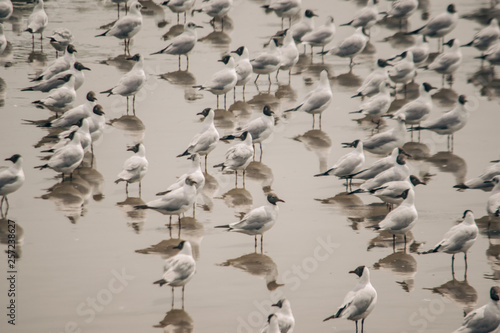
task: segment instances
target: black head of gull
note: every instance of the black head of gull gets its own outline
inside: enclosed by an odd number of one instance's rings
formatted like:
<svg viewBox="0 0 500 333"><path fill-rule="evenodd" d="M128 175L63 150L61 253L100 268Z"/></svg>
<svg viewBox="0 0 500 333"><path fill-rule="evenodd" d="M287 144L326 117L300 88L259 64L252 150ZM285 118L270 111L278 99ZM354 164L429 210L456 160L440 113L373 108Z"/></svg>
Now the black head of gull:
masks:
<svg viewBox="0 0 500 333"><path fill-rule="evenodd" d="M172 248L182 250L184 246L185 242L186 241L182 241L176 246Z"/></svg>
<svg viewBox="0 0 500 333"><path fill-rule="evenodd" d="M421 181L419 178L413 175L410 175L410 181L414 187L415 186L420 184L422 185L426 185L426 183Z"/></svg>
<svg viewBox="0 0 500 333"><path fill-rule="evenodd" d="M141 55L137 53L137 54L134 55L134 56L126 58L126 60L132 60L137 62L140 61L141 57Z"/></svg>
<svg viewBox="0 0 500 333"><path fill-rule="evenodd" d="M315 17L319 16L315 14L312 10L308 9L307 9L304 14L305 16L306 17L311 18L317 16Z"/></svg>
<svg viewBox="0 0 500 333"><path fill-rule="evenodd" d="M229 55L227 55L223 57L219 60L217 61L222 62L227 65L229 61L231 58L231 56Z"/></svg>
<svg viewBox="0 0 500 333"><path fill-rule="evenodd" d="M67 47L66 51L71 54L76 53L77 51L75 47L73 46L75 45L69 44Z"/></svg>
<svg viewBox="0 0 500 333"><path fill-rule="evenodd" d="M72 75L73 74L67 74L62 77L57 80L63 80L61 81L67 82L69 81Z"/></svg>
<svg viewBox="0 0 500 333"><path fill-rule="evenodd" d="M274 205L278 204L276 203L278 202L282 202L284 203L285 201L281 199L274 193L269 193L267 197L268 202L269 202Z"/></svg>
<svg viewBox="0 0 500 333"><path fill-rule="evenodd" d="M81 63L77 61L78 62L75 62L73 66L76 70L80 71L84 70L88 70L90 71L91 69L85 66Z"/></svg>
<svg viewBox="0 0 500 333"><path fill-rule="evenodd" d="M86 96L86 99L89 101L93 102L97 100L95 93L96 92L90 91L89 91Z"/></svg>
<svg viewBox="0 0 500 333"><path fill-rule="evenodd" d="M464 104L468 101L467 100L465 95L460 95L458 99L458 102L462 105L466 105Z"/></svg>
<svg viewBox="0 0 500 333"><path fill-rule="evenodd" d="M269 105L265 105L263 109L263 114L267 116L272 116L274 113L271 109Z"/></svg>
<svg viewBox="0 0 500 333"><path fill-rule="evenodd" d="M452 47L454 45L455 41L455 39L453 38L448 41L444 43L443 44L443 45L447 45L448 47Z"/></svg>
<svg viewBox="0 0 500 333"><path fill-rule="evenodd" d="M356 269L349 272L350 273L356 274L359 278L360 277L364 274L363 273L365 266L358 266Z"/></svg>
<svg viewBox="0 0 500 333"><path fill-rule="evenodd" d="M451 4L447 6L447 12L453 14L457 12L454 4Z"/></svg>
<svg viewBox="0 0 500 333"><path fill-rule="evenodd" d="M20 157L21 159L21 155L17 154L12 155L10 158L8 158L4 159L7 161L12 161L10 162L15 163L17 162Z"/></svg>
<svg viewBox="0 0 500 333"><path fill-rule="evenodd" d="M99 104L98 104L94 106L93 111L94 114L102 116L103 115L104 115L103 109L101 105Z"/></svg>
<svg viewBox="0 0 500 333"><path fill-rule="evenodd" d="M134 153L138 153L139 149L140 143L137 144L133 146L128 148L127 151L133 151Z"/></svg>
<svg viewBox="0 0 500 333"><path fill-rule="evenodd" d="M425 91L428 92L429 92L434 89L437 89L437 87L435 87L430 84L426 82L425 82L421 85L423 85Z"/></svg>
<svg viewBox="0 0 500 333"><path fill-rule="evenodd" d="M196 114L198 115L202 115L203 117L207 117L211 109L212 108L205 108L204 110Z"/></svg>
<svg viewBox="0 0 500 333"><path fill-rule="evenodd" d="M233 51L230 52L233 53L240 55L238 56L241 56L243 54L244 50L244 48L246 47L242 46L237 49Z"/></svg>

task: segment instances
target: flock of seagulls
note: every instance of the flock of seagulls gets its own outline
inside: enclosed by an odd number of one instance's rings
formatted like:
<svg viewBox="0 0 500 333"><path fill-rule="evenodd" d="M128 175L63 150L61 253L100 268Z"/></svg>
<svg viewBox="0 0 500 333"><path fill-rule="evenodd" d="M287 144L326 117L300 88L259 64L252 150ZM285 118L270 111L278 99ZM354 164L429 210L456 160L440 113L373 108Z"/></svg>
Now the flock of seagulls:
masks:
<svg viewBox="0 0 500 333"><path fill-rule="evenodd" d="M312 128L316 128L316 114L321 131L322 114L328 114L335 99L331 84L332 74L325 69L320 72L319 79L299 103L280 110L269 104L264 105L259 116L223 135L219 133L215 120L220 96L224 97L224 111L227 107L227 94L232 91L236 101L236 87L241 87L244 99L246 86L253 78L257 86L260 75L267 75L270 88L274 79L279 82L279 71L288 71L289 85L301 55L306 54L309 45L311 59L334 56L349 59L348 69L350 74L356 64L355 60L373 40L371 29L384 20L397 20L402 36L417 35L415 44L391 58L377 59L375 68L353 92L353 98L362 98L356 110L345 113L360 115L374 126L372 136L341 144L350 151L315 176L335 176L346 184L346 197L364 193L377 197L387 205L386 216L373 228L392 236L392 249L396 252L396 237L404 237L404 252L407 248L407 235L418 222L419 216L416 204L418 196L417 185L427 183L411 172L407 162L413 157L403 149L408 132L430 131L447 137L448 150L454 147L454 134L466 126L470 115L467 95L457 95L455 105L443 114L435 115L432 90L439 89L428 82L421 82L419 74L426 70L434 71L438 77L452 85L453 75L463 63L462 47L473 47L482 53L476 57L495 65L500 64L500 30L497 19L492 19L488 26L475 34L469 43L462 45L456 37L443 41L459 24L458 10L454 4L448 4L444 11L417 29L408 31L408 20L417 10L418 0L398 0L387 4L387 11L379 10L377 0L371 1L351 16L350 21L340 24L339 29L356 28L353 34L331 45L335 39L337 28L333 16L326 16L323 25L316 27L314 20L319 14L308 8L305 0L272 0L262 8L276 14L281 20L282 30L269 36L269 43L261 50L250 50L245 44L218 59L225 66L200 85L191 85L195 89L209 92L216 96L216 105L198 113L203 119L200 130L178 157L189 157L192 167L165 190L157 193L158 198L134 205L136 211L153 210L169 217L168 227L172 229L172 216L177 216L180 234L182 217L191 209L194 213L206 182L209 155L222 141L234 143L226 150L224 161L217 161L211 166L234 174L236 189L241 176L244 188L247 171L256 158L256 143L260 150L260 161L263 156L263 143L274 134L276 123L297 111L312 114ZM31 80L32 84L21 91L46 93L46 97L32 102L36 107L50 110L54 115L46 120L25 120L36 127L59 129L52 147L41 152L49 154L37 168L41 170L49 168L60 174L63 181L72 181L73 175L89 155L93 156L94 142L103 136L106 125L104 109L97 101L96 92L88 91L83 105L73 105L91 67L76 59L77 42L67 28L59 28L48 38L58 57ZM141 53L131 54L131 41L143 28L142 3L132 0L126 3L126 15L119 17L106 31L94 37L114 37L123 41L126 60L134 63L133 67L118 80L116 85L99 93L127 97L127 115L131 98L134 117L136 113L135 97L146 84L145 59ZM223 32L233 0L208 0L195 7L194 0L168 0L163 2L177 17L184 16L182 31L170 40L166 46L150 55L176 55L181 71L181 55L186 57L186 72L189 68L189 55L196 47L198 40L197 30L204 27L186 19L187 13L202 12L210 17L214 32L218 26ZM344 318L355 322L357 333L359 321L363 333L365 321L377 304L377 292L370 281L370 269L364 265L350 271L360 278L353 290L348 293L336 312L325 320ZM253 236L255 252L260 234L260 249L263 254L264 234L278 222L279 204L286 202L270 190L266 192L267 204L250 210L236 222L214 227ZM452 255L451 270L455 273L455 254L464 253L465 269L467 273L467 253L477 240L479 232L472 211L466 208L461 222L453 226L433 248L419 253L428 254L442 252ZM181 240L170 249L175 253L164 261L164 275L153 284L172 286L172 303L174 298L174 287L182 287L183 303L185 286L195 276L196 266L192 244L186 240ZM500 326L499 287L493 286L490 293L491 302L467 315L457 332L492 332ZM455 186L458 190L477 189L492 192L485 206L491 219L500 217L500 162L496 162L481 175ZM149 164L144 143L140 142L126 149L134 154L123 163L123 169L117 174L115 183L125 182L125 193L129 193L129 184L137 183L142 194L141 180L147 175ZM7 213L9 204L7 196L18 190L25 182L21 155L17 154L5 159L11 162L11 166L0 169L0 190L2 215ZM284 297L278 301L261 332L293 332L295 323L290 301ZM49 23L43 0L35 0L32 14L28 18L26 31L32 34L32 47L35 48L35 34L39 34L43 45L43 34ZM418 97L393 110L397 96L403 92L406 98L410 83L418 84ZM1 0L0 5L0 20L8 20L14 8L9 0ZM431 58L427 38L439 39L438 53ZM366 166L366 153L377 155L378 160Z"/></svg>

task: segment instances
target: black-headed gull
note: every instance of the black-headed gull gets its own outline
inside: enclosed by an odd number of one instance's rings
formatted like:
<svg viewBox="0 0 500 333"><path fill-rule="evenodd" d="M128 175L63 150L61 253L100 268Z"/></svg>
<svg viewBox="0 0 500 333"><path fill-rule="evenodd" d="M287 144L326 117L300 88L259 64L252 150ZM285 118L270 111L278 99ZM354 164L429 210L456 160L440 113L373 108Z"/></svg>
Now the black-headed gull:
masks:
<svg viewBox="0 0 500 333"><path fill-rule="evenodd" d="M187 149L181 154L176 157L188 156L192 154L197 153L202 156L205 156L205 165L206 167L207 158L208 154L215 148L219 140L219 133L215 127L214 123L214 119L215 115L214 110L210 108L206 108L201 112L197 115L203 115L205 118L202 125L202 129L194 136L189 145Z"/></svg>
<svg viewBox="0 0 500 333"><path fill-rule="evenodd" d="M197 36L196 29L204 27L197 25L192 22L188 22L190 23L185 24L183 33L173 38L167 46L159 51L151 54L165 54L178 55L179 63L179 70L181 63L181 55L185 55L187 63L187 68L189 68L189 54L194 47L197 41Z"/></svg>
<svg viewBox="0 0 500 333"><path fill-rule="evenodd" d="M264 8L269 9L274 11L278 17L281 17L281 27L283 30L283 20L288 17L289 21L289 27L291 27L291 21L294 16L298 14L301 8L301 0L271 0L270 4L262 6Z"/></svg>
<svg viewBox="0 0 500 333"><path fill-rule="evenodd" d="M405 33L409 35L414 34L421 34L433 38L442 38L454 29L457 24L458 20L458 14L454 4L449 4L446 9L446 12L440 14L436 16L431 18L425 25L413 31Z"/></svg>
<svg viewBox="0 0 500 333"><path fill-rule="evenodd" d="M0 210L1 210L5 201L8 210L9 203L8 202L7 195L8 195L16 191L23 185L25 181L25 177L24 172L22 166L23 162L23 158L19 154L15 154L8 158L4 159L7 161L11 161L13 165L7 168L0 168L0 195L2 198L0 204Z"/></svg>
<svg viewBox="0 0 500 333"><path fill-rule="evenodd" d="M240 169L243 173L243 183L245 179L245 170L252 160L254 153L253 145L252 136L249 132L243 132L239 137L242 142L236 144L228 149L225 155L225 161L222 163L213 166L216 167L222 167L222 170L227 169L226 168L235 172L236 183L237 181L237 174Z"/></svg>
<svg viewBox="0 0 500 333"><path fill-rule="evenodd" d="M449 229L445 234L442 240L436 244L432 250L424 252L424 254L442 252L452 254L452 272L454 272L454 266L455 254L462 252L464 253L465 270L467 270L467 252L476 240L479 232L473 214L471 210L465 210L462 217L463 221Z"/></svg>
<svg viewBox="0 0 500 333"><path fill-rule="evenodd" d="M65 75L70 74L74 75L75 81L74 87L76 91L83 85L85 78L83 71L86 70L90 71L90 69L79 62L77 60L68 70L61 72L51 77L50 79L44 80L37 84L33 86L21 89L21 91L35 91L48 92L54 89L58 88L64 84L64 80L59 80L65 76Z"/></svg>
<svg viewBox="0 0 500 333"><path fill-rule="evenodd" d="M48 17L44 9L44 0L35 0L35 5L32 12L28 18L28 26L26 31L32 34L32 45L34 48L34 34L39 32L41 42L43 38L43 32L48 24Z"/></svg>
<svg viewBox="0 0 500 333"><path fill-rule="evenodd" d="M490 288L490 302L487 304L469 313L464 319L461 327L454 331L453 333L487 333L496 331L500 324L500 306L499 302L500 298L500 287L495 286Z"/></svg>
<svg viewBox="0 0 500 333"><path fill-rule="evenodd" d="M137 1L133 1L129 6L130 9L127 15L117 20L111 28L103 33L95 36L98 37L107 36L111 36L115 37L119 39L123 39L125 43L125 53L130 55L130 39L136 35L140 31L142 27L143 20L141 12L142 5Z"/></svg>
<svg viewBox="0 0 500 333"><path fill-rule="evenodd" d="M335 55L341 57L347 57L351 59L349 65L351 69L354 64L353 60L355 56L359 54L364 50L367 43L368 39L364 34L360 26L354 33L343 40L327 52L330 54Z"/></svg>
<svg viewBox="0 0 500 333"><path fill-rule="evenodd" d="M279 333L292 333L294 329L295 323L295 319L292 312L291 305L289 299L283 298L271 306L278 308L275 312L268 317L268 322L265 327L261 331L261 333L270 333L274 332ZM277 321L277 331L273 322L274 318L272 317L276 317Z"/></svg>
<svg viewBox="0 0 500 333"><path fill-rule="evenodd" d="M168 0L163 2L162 1L162 5L166 5L172 12L177 14L177 23L179 23L179 16L182 12L184 15L184 23L186 23L186 14L193 6L195 2L195 0Z"/></svg>
<svg viewBox="0 0 500 333"><path fill-rule="evenodd" d="M277 204L279 202L284 202L284 200L280 199L276 194L271 192L267 196L267 204L254 209L247 213L242 220L228 225L222 225L214 227L216 228L227 228L228 231L237 232L249 235L255 237L255 249L257 246L257 235L261 235L261 247L262 249L263 234L270 229L276 223L278 216L279 208Z"/></svg>
<svg viewBox="0 0 500 333"><path fill-rule="evenodd" d="M48 38L51 45L56 51L56 56L57 58L59 52L65 52L68 45L73 42L74 39L72 34L70 30L66 28L59 28L55 30L54 30L53 34L49 37L46 38Z"/></svg>
<svg viewBox="0 0 500 333"><path fill-rule="evenodd" d="M336 30L333 17L329 16L327 19L325 24L304 35L301 40L303 44L311 46L311 57L313 53L313 47L322 47L322 52L324 52L324 47L333 40Z"/></svg>
<svg viewBox="0 0 500 333"><path fill-rule="evenodd" d="M118 177L115 181L115 185L122 181L126 182L126 192L128 195L128 185L131 183L139 182L139 193L141 193L141 181L146 174L148 169L149 162L146 158L146 153L145 146L141 143L140 143L128 148L127 151L131 151L135 153L124 162L122 171L118 175Z"/></svg>
<svg viewBox="0 0 500 333"><path fill-rule="evenodd" d="M489 25L478 32L474 36L472 41L462 46L467 47L471 46L481 51L485 51L492 45L496 43L500 37L500 30L498 22L496 18L492 18Z"/></svg>
<svg viewBox="0 0 500 333"><path fill-rule="evenodd" d="M243 86L243 95L245 92L245 88L246 84L250 79L253 72L253 67L250 61L249 52L245 46L242 46L237 49L230 52L233 53L238 54L239 57L236 63L236 68L235 68L237 76L237 81L236 86Z"/></svg>
<svg viewBox="0 0 500 333"><path fill-rule="evenodd" d="M313 18L318 16L312 10L308 9L304 12L304 17L297 23L293 25L290 29L291 32L294 39L297 44L302 42L302 37L306 34L314 30L314 23Z"/></svg>
<svg viewBox="0 0 500 333"><path fill-rule="evenodd" d="M182 240L178 245L173 248L176 250L180 250L177 254L165 260L163 278L152 283L157 284L161 287L166 284L172 287L172 296L174 287L182 287L182 299L184 304L184 292L185 286L193 277L196 271L196 263L193 257L192 251L192 247L189 241Z"/></svg>
<svg viewBox="0 0 500 333"><path fill-rule="evenodd" d="M42 108L45 107L52 111L57 113L66 111L70 109L72 104L76 98L76 92L74 87L75 83L75 77L71 74L67 74L62 77L58 79L64 82L62 86L58 88L53 90L47 97L40 100L33 101L33 103Z"/></svg>
<svg viewBox="0 0 500 333"><path fill-rule="evenodd" d="M253 72L257 74L257 76L254 82L256 83L261 74L268 75L269 83L271 85L271 79L270 74L278 70L281 62L280 53L276 45L277 41L273 38L269 43L266 49L265 49L258 55L254 58L250 60L252 66Z"/></svg>
<svg viewBox="0 0 500 333"><path fill-rule="evenodd" d="M60 58L58 58L52 63L38 76L34 79L32 81L48 80L57 74L70 69L76 61L75 54L77 51L73 44L69 44L66 48L66 52L64 56Z"/></svg>
<svg viewBox="0 0 500 333"><path fill-rule="evenodd" d="M370 281L370 273L367 267L363 266L359 266L354 270L349 272L357 275L359 278L358 282L354 289L347 293L342 304L335 314L323 320L324 321L337 318L345 318L356 322L356 332L358 332L358 321L361 320L361 332L363 332L365 319L373 310L377 302L377 293Z"/></svg>
<svg viewBox="0 0 500 333"><path fill-rule="evenodd" d="M420 85L419 90L420 94L418 98L414 100L409 102L402 107L390 116L392 117L396 117L401 114L404 114L405 123L411 125L415 125L419 124L427 119L433 107L432 97L431 99L430 91L437 88L433 86L426 82L425 82Z"/></svg>
<svg viewBox="0 0 500 333"><path fill-rule="evenodd" d="M377 68L373 71L365 78L361 87L357 89L357 94L352 96L352 98L356 97L360 97L364 98L366 96L370 96L379 92L380 82L389 82L389 79L387 67L392 66L386 60L382 59L377 59Z"/></svg>
<svg viewBox="0 0 500 333"><path fill-rule="evenodd" d="M377 22L378 14L378 10L376 6L378 0L369 0L369 4L358 11L354 15L351 21L339 26L351 26L357 28L359 27L363 29L363 33L366 33L368 36L368 32L373 25Z"/></svg>

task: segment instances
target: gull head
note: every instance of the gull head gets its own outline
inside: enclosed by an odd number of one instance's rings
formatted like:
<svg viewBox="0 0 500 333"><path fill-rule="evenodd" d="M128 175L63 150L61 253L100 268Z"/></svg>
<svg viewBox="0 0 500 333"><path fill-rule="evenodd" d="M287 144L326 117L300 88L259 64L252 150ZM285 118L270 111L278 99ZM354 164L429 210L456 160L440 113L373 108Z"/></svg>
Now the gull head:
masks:
<svg viewBox="0 0 500 333"><path fill-rule="evenodd" d="M354 270L348 272L351 273L355 274L359 277L361 277L363 274L363 272L365 268L364 264L363 266L359 266Z"/></svg>
<svg viewBox="0 0 500 333"><path fill-rule="evenodd" d="M133 146L128 148L127 151L133 151L134 153L138 153L140 147L140 143L137 144Z"/></svg>
<svg viewBox="0 0 500 333"><path fill-rule="evenodd" d="M263 109L263 114L267 116L272 116L274 113L271 109L269 105L265 105Z"/></svg>
<svg viewBox="0 0 500 333"><path fill-rule="evenodd" d="M94 106L93 111L94 114L102 116L103 114L104 116L103 107L99 104L98 104Z"/></svg>
<svg viewBox="0 0 500 333"><path fill-rule="evenodd" d="M93 102L97 100L96 96L94 91L89 91L86 96L86 99L91 102Z"/></svg>
<svg viewBox="0 0 500 333"><path fill-rule="evenodd" d="M279 202L283 202L284 203L285 201L279 198L275 193L272 192L268 194L267 199L271 204L276 205L278 201Z"/></svg>
<svg viewBox="0 0 500 333"><path fill-rule="evenodd" d="M7 161L11 161L12 163L16 163L21 157L21 155L17 154L12 155L10 158L8 158L4 159Z"/></svg>

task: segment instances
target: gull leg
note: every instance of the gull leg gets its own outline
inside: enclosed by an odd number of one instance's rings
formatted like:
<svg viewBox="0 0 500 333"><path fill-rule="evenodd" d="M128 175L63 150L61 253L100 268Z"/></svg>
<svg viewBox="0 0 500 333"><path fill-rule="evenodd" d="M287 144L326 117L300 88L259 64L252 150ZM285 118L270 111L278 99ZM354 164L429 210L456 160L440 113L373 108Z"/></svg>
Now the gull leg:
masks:
<svg viewBox="0 0 500 333"><path fill-rule="evenodd" d="M358 322L356 319L355 323L356 327L356 333L358 333Z"/></svg>
<svg viewBox="0 0 500 333"><path fill-rule="evenodd" d="M467 260L467 253L464 253L464 261L465 265L464 280L466 280L467 276L467 271L468 267Z"/></svg>
<svg viewBox="0 0 500 333"><path fill-rule="evenodd" d="M263 253L263 234L261 234L261 253Z"/></svg>
<svg viewBox="0 0 500 333"><path fill-rule="evenodd" d="M173 309L174 305L174 289L175 288L171 287L171 292L172 296L171 299L172 297L172 301L171 305Z"/></svg>
<svg viewBox="0 0 500 333"><path fill-rule="evenodd" d="M258 74L254 82L256 84L258 79L260 75L261 74Z"/></svg>
<svg viewBox="0 0 500 333"><path fill-rule="evenodd" d="M185 290L185 286L183 286L182 289L182 309L184 309L184 300Z"/></svg>
<svg viewBox="0 0 500 333"><path fill-rule="evenodd" d="M361 333L365 332L364 331L364 322L365 318L363 318L361 322Z"/></svg>
<svg viewBox="0 0 500 333"><path fill-rule="evenodd" d="M393 236L393 253L395 250L395 238L396 238L394 233Z"/></svg>
<svg viewBox="0 0 500 333"><path fill-rule="evenodd" d="M454 270L454 264L455 256L453 253L452 258L452 273L453 277L455 273Z"/></svg>

